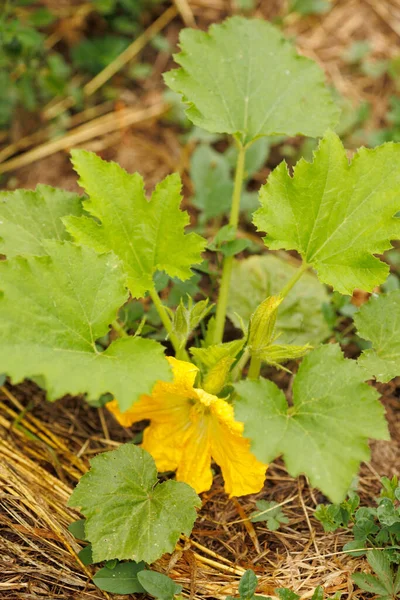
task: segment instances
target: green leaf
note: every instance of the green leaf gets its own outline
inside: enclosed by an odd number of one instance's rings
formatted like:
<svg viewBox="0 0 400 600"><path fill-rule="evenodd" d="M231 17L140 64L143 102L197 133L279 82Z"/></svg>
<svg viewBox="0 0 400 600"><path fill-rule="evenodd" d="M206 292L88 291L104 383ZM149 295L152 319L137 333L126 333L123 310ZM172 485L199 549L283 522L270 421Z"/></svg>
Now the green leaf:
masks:
<svg viewBox="0 0 400 600"><path fill-rule="evenodd" d="M278 596L281 600L299 600L300 596L288 588L279 588L275 589L275 591Z"/></svg>
<svg viewBox="0 0 400 600"><path fill-rule="evenodd" d="M138 578L145 591L159 600L173 600L174 596L182 591L182 586L175 583L172 579L165 575L154 571L145 570L138 574Z"/></svg>
<svg viewBox="0 0 400 600"><path fill-rule="evenodd" d="M191 161L190 175L194 186L195 194L193 201L194 206L202 212L201 216L202 222L220 215L227 214L230 208L233 189L233 181L231 177L229 164L223 155L206 145L202 144L195 151L192 156Z"/></svg>
<svg viewBox="0 0 400 600"><path fill-rule="evenodd" d="M278 530L281 524L288 524L289 520L284 514L280 506L274 501L270 501L260 500L256 502L257 510L250 515L252 523L259 522L265 522L267 527L270 531L274 531Z"/></svg>
<svg viewBox="0 0 400 600"><path fill-rule="evenodd" d="M84 527L85 521L85 519L80 519L73 522L68 526L68 530L73 536L79 540L86 540Z"/></svg>
<svg viewBox="0 0 400 600"><path fill-rule="evenodd" d="M181 534L190 535L196 516L195 508L201 505L200 499L191 487L184 483L171 480L158 484L155 464L150 454L133 444L126 444L113 451L100 454L90 461L91 470L81 478L69 501L70 506L80 507L82 513L87 519L85 527L87 538L92 544L94 562L116 558L120 560L126 559L151 563L164 554L172 552L178 539Z"/></svg>
<svg viewBox="0 0 400 600"><path fill-rule="evenodd" d="M343 145L336 134L328 132L320 143L311 164L302 159L298 162L291 177L285 163L281 163L270 176L260 194L261 208L254 214L254 222L259 230L268 232L264 242L272 249L297 250L307 264L315 268L321 281L330 285L342 294L351 294L355 288L371 291L386 280L389 270L388 265L375 257L391 247L390 240L400 238L400 220L393 216L400 210L398 191L400 184L400 144L387 143L373 150L361 148L349 164Z"/></svg>
<svg viewBox="0 0 400 600"><path fill-rule="evenodd" d="M71 153L73 164L80 177L79 182L89 196L89 200L84 202L84 208L96 219L85 217L67 217L64 221L69 232L79 244L87 245L99 252L112 250L121 260L127 275L127 284L134 297L142 297L153 285L153 276L157 270L164 271L170 276L185 280L192 276L191 265L202 263L201 254L207 242L195 233L185 234L184 230L189 222L188 214L180 210L181 196L181 181L177 174L170 175L156 186L150 201L146 199L142 177L137 173L129 174L114 162L105 162L93 153L77 149Z"/></svg>
<svg viewBox="0 0 400 600"><path fill-rule="evenodd" d="M196 125L209 131L236 135L244 145L260 136L277 134L294 135L301 134L317 137L337 122L338 111L324 82L323 72L314 62L297 54L292 44L285 39L277 28L263 20L242 18L237 16L210 27L208 33L192 29L184 29L180 35L181 54L174 55L175 61L182 67L164 75L167 85L173 90L182 94L189 107L186 112L189 119Z"/></svg>
<svg viewBox="0 0 400 600"><path fill-rule="evenodd" d="M78 556L82 563L87 566L93 564L93 562L92 549L91 544L89 544L83 548L79 551Z"/></svg>
<svg viewBox="0 0 400 600"><path fill-rule="evenodd" d="M132 562L118 563L113 569L108 568L107 566L97 571L93 578L93 581L98 588L104 591L117 594L126 594L141 593L145 592L143 586L139 583L138 574L145 569L145 564L142 562L138 563Z"/></svg>
<svg viewBox="0 0 400 600"><path fill-rule="evenodd" d="M392 500L388 498L383 498L380 502L377 511L377 515L379 520L381 524L389 527L397 523L400 523L400 515L398 511L395 507Z"/></svg>
<svg viewBox="0 0 400 600"><path fill-rule="evenodd" d="M11 192L0 192L0 254L4 254L9 258L18 255L46 255L47 252L43 244L43 240L52 239L61 241L70 239L61 220L66 215L80 216L82 212L81 199L77 194L43 185L38 185L35 191L22 189Z"/></svg>
<svg viewBox="0 0 400 600"><path fill-rule="evenodd" d="M241 600L251 600L254 596L257 586L258 580L254 572L248 568L241 578L238 589Z"/></svg>
<svg viewBox="0 0 400 600"><path fill-rule="evenodd" d="M259 460L268 463L282 453L289 472L293 477L305 472L312 484L320 489L335 502L342 502L360 462L369 458L368 438L389 439L382 405L377 401L378 393L364 382L363 372L354 361L344 359L339 346L331 344L314 350L303 360L293 384L293 407L289 407L284 394L273 382L264 379L243 381L235 385L239 397L235 402L235 414L237 419L245 424L244 435L251 440L253 451Z"/></svg>
<svg viewBox="0 0 400 600"><path fill-rule="evenodd" d="M354 321L360 337L372 342L372 348L364 350L359 360L360 365L364 368L369 377L376 377L377 381L387 382L400 374L400 291L395 291L386 295L372 296L368 302L363 305L355 316Z"/></svg>
<svg viewBox="0 0 400 600"><path fill-rule="evenodd" d="M171 380L171 372L160 345L153 341L139 338L121 338L111 343L105 352L100 352L95 342L107 333L120 307L127 299L123 273L117 260L112 254L98 255L91 249L78 247L68 242L48 242L44 245L48 255L41 257L17 257L0 263L0 334L2 341L0 348L0 371L6 372L15 384L25 378L41 376L44 380L49 399L54 400L66 394L78 395L86 393L93 399L107 392L117 397L122 410L126 410L143 394L150 393L157 380Z"/></svg>
<svg viewBox="0 0 400 600"><path fill-rule="evenodd" d="M318 586L315 590L311 598L311 600L323 600L324 598L324 590L322 586Z"/></svg>
<svg viewBox="0 0 400 600"><path fill-rule="evenodd" d="M392 594L393 590L393 575L391 567L391 563L389 558L387 554L381 550L371 550L367 552L367 558L368 562L378 577L379 581L383 584L386 589L386 593Z"/></svg>
<svg viewBox="0 0 400 600"><path fill-rule="evenodd" d="M387 596L387 591L384 586L377 578L372 575L363 573L353 573L351 576L352 580L356 583L357 586L366 591L381 596Z"/></svg>
<svg viewBox="0 0 400 600"><path fill-rule="evenodd" d="M254 311L267 297L278 295L285 285L293 276L297 270L294 266L272 254L267 254L260 256L253 256L240 261L234 261L231 282L228 304L228 315L236 328L241 328L241 318L247 327ZM306 272L279 308L276 325L277 331L281 333L278 339L278 344L295 344L300 345L309 343L315 346L329 336L330 330L322 313L322 305L329 302L329 297L325 289L313 274Z"/></svg>

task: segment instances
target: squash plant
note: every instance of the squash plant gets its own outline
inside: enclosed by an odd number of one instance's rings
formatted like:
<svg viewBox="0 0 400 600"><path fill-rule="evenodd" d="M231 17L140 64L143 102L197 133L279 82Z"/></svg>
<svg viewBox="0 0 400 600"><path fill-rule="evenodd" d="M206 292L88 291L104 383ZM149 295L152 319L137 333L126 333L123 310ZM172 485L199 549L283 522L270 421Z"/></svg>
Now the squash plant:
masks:
<svg viewBox="0 0 400 600"><path fill-rule="evenodd" d="M196 233L186 231L190 217L181 208L181 180L176 173L165 178L147 199L142 178L83 150L72 151L72 160L86 197L41 185L34 191L3 192L0 197L0 252L7 258L0 263L0 372L6 372L13 384L29 377L43 387L50 402L67 394L85 394L90 401L108 392L114 398L106 406L124 426L149 418L141 449L131 443L94 458L69 501L86 516L85 536L92 543L93 560L126 559L150 563L173 548L181 533L190 534L200 502L197 495L212 485L211 460L220 465L227 493L236 496L261 491L268 463L282 454L290 475L304 474L334 502L341 502L361 462L369 458L368 438L388 439L388 432L378 392L366 382L374 377L384 382L400 373L400 293L371 298L355 319L360 334L372 343L358 361L346 359L338 343L321 345L327 331L318 325L318 309L326 293L322 283L342 294L351 294L357 288L372 293L387 277L389 268L377 255L383 254L400 235L400 144L388 143L373 150L361 148L350 162L338 136L332 130L339 115L318 65L299 55L275 27L263 21L234 17L205 31L183 30L180 40L181 52L174 57L179 66L165 75L167 86L182 95L190 121L205 130L231 136L238 150L229 221L210 245L222 263L216 304L181 300L173 311L160 296L160 272L175 280L190 280L194 268L201 269L207 241ZM311 163L301 159L291 175L284 161L273 171L260 191L260 206L252 219L270 250L297 251L302 263L297 269L270 254L255 265L253 259L234 259L243 248L236 238L243 182L246 177L246 153L261 136L300 134L322 138ZM166 331L171 357L143 322L127 329L121 319L120 307L135 306L146 296ZM301 361L289 395L260 374L264 364L280 368L293 359ZM228 315L243 331L239 339L223 340ZM234 301L245 286L250 304L242 316ZM157 483L157 472L176 471L176 479ZM292 335L301 319L304 325L301 336ZM252 264L251 278L240 266Z"/></svg>

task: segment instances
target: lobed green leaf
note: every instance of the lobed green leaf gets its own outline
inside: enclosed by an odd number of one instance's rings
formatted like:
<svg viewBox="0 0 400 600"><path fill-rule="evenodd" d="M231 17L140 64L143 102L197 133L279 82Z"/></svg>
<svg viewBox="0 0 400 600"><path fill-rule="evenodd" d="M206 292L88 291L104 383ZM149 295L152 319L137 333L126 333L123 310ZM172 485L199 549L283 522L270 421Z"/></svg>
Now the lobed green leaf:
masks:
<svg viewBox="0 0 400 600"><path fill-rule="evenodd" d="M245 424L244 435L252 441L252 449L259 460L268 463L282 453L289 472L293 477L305 472L312 484L320 489L335 502L342 502L361 461L369 459L368 438L389 439L382 405L377 400L379 393L364 382L364 373L355 362L344 358L338 345L326 345L310 352L301 364L293 386L293 407L289 407L284 394L273 382L264 379L243 381L235 385L238 397L235 403L235 417Z"/></svg>
<svg viewBox="0 0 400 600"><path fill-rule="evenodd" d="M351 294L356 287L370 292L387 278L389 267L374 255L382 253L391 247L391 240L400 238L400 219L394 217L400 209L399 187L400 183L400 144L388 143L374 149L361 148L349 164L343 144L334 132L327 132L314 155L314 161L310 164L303 159L298 162L291 177L285 163L281 163L270 176L260 193L261 208L254 214L254 223L260 231L268 232L264 242L272 249L298 250L305 262L316 269L319 279L343 294Z"/></svg>
<svg viewBox="0 0 400 600"><path fill-rule="evenodd" d="M171 480L157 484L157 471L154 461L148 452L131 443L120 446L117 450L100 454L90 461L91 469L80 480L69 501L70 506L79 507L86 518L85 530L87 538L92 544L94 562L116 558L120 560L125 559L152 563L164 554L172 552L178 539L181 534L190 535L196 516L196 510L201 504L200 499L189 485Z"/></svg>
<svg viewBox="0 0 400 600"><path fill-rule="evenodd" d="M93 153L76 149L72 154L73 165L80 177L79 183L85 190L90 198L84 202L84 208L93 217L65 217L64 222L69 232L78 244L86 245L101 253L112 250L121 261L127 277L127 284L133 296L138 298L144 296L147 291L153 287L153 277L157 270L166 272L169 276L185 280L192 276L191 266L202 263L201 254L205 247L207 241L195 233L184 234L184 230L189 222L188 214L180 210L181 196L181 182L178 174L174 174L169 176L156 186L150 200L146 198L143 180L139 173L129 174L116 163L104 161Z"/></svg>
<svg viewBox="0 0 400 600"><path fill-rule="evenodd" d="M194 124L211 132L226 133L237 136L244 145L262 136L278 134L293 135L302 134L315 137L323 134L326 129L337 123L338 111L324 82L323 72L314 62L297 54L292 44L285 39L277 28L266 21L235 16L219 24L212 25L207 32L185 28L180 35L181 52L173 57L181 67L163 75L167 84L173 91L183 94L183 100L189 104L186 114Z"/></svg>
<svg viewBox="0 0 400 600"><path fill-rule="evenodd" d="M40 376L44 380L49 399L54 400L66 394L87 394L92 398L108 392L117 397L122 410L126 410L143 394L150 393L157 380L169 380L172 376L161 346L152 340L137 338L122 338L112 342L104 352L99 351L95 341L108 333L110 323L115 320L119 307L126 301L128 294L124 284L124 274L116 257L110 253L99 256L91 249L78 247L69 242L48 241L43 245L48 255L41 257L16 257L0 263L0 333L2 341L0 349L0 371L6 372L15 383L27 378Z"/></svg>

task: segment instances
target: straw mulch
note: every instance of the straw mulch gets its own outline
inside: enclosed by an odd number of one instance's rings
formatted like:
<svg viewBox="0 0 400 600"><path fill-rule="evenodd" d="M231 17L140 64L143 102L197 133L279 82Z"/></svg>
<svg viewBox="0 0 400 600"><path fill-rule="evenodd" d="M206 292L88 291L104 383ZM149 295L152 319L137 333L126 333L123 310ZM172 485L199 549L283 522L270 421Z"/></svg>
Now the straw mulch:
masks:
<svg viewBox="0 0 400 600"><path fill-rule="evenodd" d="M131 438L133 434L117 425L106 410L89 408L82 399L66 398L52 404L46 402L42 392L31 383L14 387L7 385L0 390L0 597L6 600L72 599L95 600L110 597L91 584L92 567L81 565L76 554L82 548L67 531L67 525L79 515L66 504L73 487L88 467L88 461L96 453L112 449ZM339 590L347 597L364 598L363 592L353 589L350 576L353 571L366 569L364 560L349 557L341 552L343 546L352 536L348 533L325 534L313 515L316 505L325 499L315 490L310 489L305 479L292 480L279 461L270 467L264 491L257 496L231 500L224 493L220 474L216 476L212 490L202 495L203 503L191 540L181 540L174 554L163 558L154 566L183 585L185 596L192 598L222 598L236 592L239 579L246 568L253 568L259 577L259 593L272 594L275 587L289 587L308 598L316 585L323 585L330 595ZM136 94L122 93L119 106L106 103L95 106L72 118L68 134L57 140L49 140L45 116L34 136L14 139L0 151L0 172L13 172L8 186L34 187L39 181L76 190L76 181L68 162L67 152L72 144L101 152L105 158L117 160L130 171L141 170L150 188L169 172L177 169L182 174L187 192L191 190L188 168L192 147L182 145L177 129L160 120L165 111L157 71L153 79ZM285 20L284 28L289 35L295 35L299 49L320 63L338 90L356 104L367 99L373 108L366 128L375 129L382 125L394 84L389 78L370 79L347 65L342 59L344 51L356 39L370 39L375 59L391 57L398 52L400 33L400 0L338 0L327 15L300 18L292 15ZM364 504L371 504L379 491L379 476L395 474L400 457L400 416L396 384L380 387L386 405L393 439L391 443L374 443L372 464L362 466L360 491ZM232 13L232 3L227 0L176 0L162 31L171 41L175 41L183 20L188 25L194 19L202 28ZM256 497L280 502L290 521L276 532L269 532L262 523L252 525L247 518L254 509ZM260 1L256 14L270 19L283 14L284 2L277 0ZM158 60L159 73L169 66Z"/></svg>

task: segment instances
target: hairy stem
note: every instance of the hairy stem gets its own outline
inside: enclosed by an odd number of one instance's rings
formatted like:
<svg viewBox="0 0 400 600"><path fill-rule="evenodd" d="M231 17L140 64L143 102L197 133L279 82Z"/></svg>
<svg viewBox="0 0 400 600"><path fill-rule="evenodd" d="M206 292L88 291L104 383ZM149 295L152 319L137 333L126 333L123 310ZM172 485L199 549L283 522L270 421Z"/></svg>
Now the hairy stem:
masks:
<svg viewBox="0 0 400 600"><path fill-rule="evenodd" d="M189 361L189 357L185 349L180 347L181 346L177 337L173 331L173 328L171 320L155 288L149 289L149 294L154 304L164 326L168 334L169 339L173 345L176 355L176 357L184 360Z"/></svg>
<svg viewBox="0 0 400 600"><path fill-rule="evenodd" d="M224 331L230 283L234 257L230 256L224 258L221 281L217 305L215 330L214 335L214 344L218 344L222 342ZM239 218L241 194L244 176L245 158L246 146L239 146L236 168L231 210L229 224L237 229Z"/></svg>

